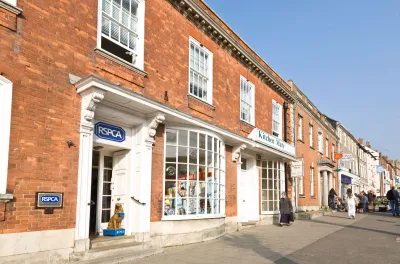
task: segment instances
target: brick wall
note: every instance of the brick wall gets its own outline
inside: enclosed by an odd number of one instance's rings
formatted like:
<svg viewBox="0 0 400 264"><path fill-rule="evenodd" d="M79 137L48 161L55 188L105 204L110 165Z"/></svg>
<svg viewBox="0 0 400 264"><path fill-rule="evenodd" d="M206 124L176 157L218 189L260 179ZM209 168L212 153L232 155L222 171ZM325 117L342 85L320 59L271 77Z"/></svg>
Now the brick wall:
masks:
<svg viewBox="0 0 400 264"><path fill-rule="evenodd" d="M152 174L151 197L151 213L150 218L151 222L160 221L162 217L163 213L163 187L164 173L163 169L164 167L164 139L165 125L160 124L157 129L155 137L155 142L153 146L152 155Z"/></svg>
<svg viewBox="0 0 400 264"><path fill-rule="evenodd" d="M232 151L234 149L230 146L226 146L226 193L226 207L225 209L227 218L228 217L233 216L237 216L237 165L236 163L232 161Z"/></svg>

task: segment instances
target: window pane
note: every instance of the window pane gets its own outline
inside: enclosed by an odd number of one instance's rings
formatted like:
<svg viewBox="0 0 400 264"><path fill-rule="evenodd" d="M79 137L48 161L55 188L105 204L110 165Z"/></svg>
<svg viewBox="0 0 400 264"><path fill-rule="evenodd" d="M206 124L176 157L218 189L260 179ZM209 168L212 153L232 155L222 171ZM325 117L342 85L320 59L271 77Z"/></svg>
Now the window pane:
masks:
<svg viewBox="0 0 400 264"><path fill-rule="evenodd" d="M103 195L111 195L111 183L103 183Z"/></svg>
<svg viewBox="0 0 400 264"><path fill-rule="evenodd" d="M205 150L200 149L199 152L199 164L204 165L206 164L205 159Z"/></svg>
<svg viewBox="0 0 400 264"><path fill-rule="evenodd" d="M103 17L102 18L102 33L106 35L106 36L110 36L110 22L107 18Z"/></svg>
<svg viewBox="0 0 400 264"><path fill-rule="evenodd" d="M188 195L188 182L186 181L179 181L178 183L178 187L177 196L183 198L187 197Z"/></svg>
<svg viewBox="0 0 400 264"><path fill-rule="evenodd" d="M205 137L206 139L205 135L200 133L199 136L199 148L204 149L205 149L205 143L206 145L205 140L206 140Z"/></svg>
<svg viewBox="0 0 400 264"><path fill-rule="evenodd" d="M176 152L177 148L174 146L166 146L166 162L176 162Z"/></svg>
<svg viewBox="0 0 400 264"><path fill-rule="evenodd" d="M205 209L206 207L205 203L205 199L199 199L199 214L204 214L206 213L206 209Z"/></svg>
<svg viewBox="0 0 400 264"><path fill-rule="evenodd" d="M165 178L169 180L175 180L176 178L176 164L167 163L166 165Z"/></svg>
<svg viewBox="0 0 400 264"><path fill-rule="evenodd" d="M212 198L213 190L213 184L211 183L207 183L207 196L208 198Z"/></svg>
<svg viewBox="0 0 400 264"><path fill-rule="evenodd" d="M105 169L103 172L103 181L107 182L111 182L112 176L112 170Z"/></svg>
<svg viewBox="0 0 400 264"><path fill-rule="evenodd" d="M197 148L190 148L189 151L189 163L192 163L197 164L198 160L197 152Z"/></svg>
<svg viewBox="0 0 400 264"><path fill-rule="evenodd" d="M218 156L218 155L216 152L214 155L214 167L219 168L218 159L219 161Z"/></svg>
<svg viewBox="0 0 400 264"><path fill-rule="evenodd" d="M188 161L188 151L187 147L179 147L178 150L178 162L183 163L187 163Z"/></svg>
<svg viewBox="0 0 400 264"><path fill-rule="evenodd" d="M189 197L197 197L197 182L195 181L189 181Z"/></svg>
<svg viewBox="0 0 400 264"><path fill-rule="evenodd" d="M186 211L187 205L188 200L187 199L177 198L177 215L186 215Z"/></svg>
<svg viewBox="0 0 400 264"><path fill-rule="evenodd" d="M211 136L207 136L207 150L212 151L213 151L212 146L213 148L213 138Z"/></svg>
<svg viewBox="0 0 400 264"><path fill-rule="evenodd" d="M197 148L197 133L195 132L190 132L190 147L194 147Z"/></svg>
<svg viewBox="0 0 400 264"><path fill-rule="evenodd" d="M268 211L268 208L267 203L268 202L264 201L262 203L262 211Z"/></svg>
<svg viewBox="0 0 400 264"><path fill-rule="evenodd" d="M188 214L195 215L193 214L197 214L197 199L188 199Z"/></svg>
<svg viewBox="0 0 400 264"><path fill-rule="evenodd" d="M198 191L199 197L200 197L204 198L206 194L205 192L206 190L205 191L206 187L206 183L202 182L199 182L198 189L199 187Z"/></svg>
<svg viewBox="0 0 400 264"><path fill-rule="evenodd" d="M267 180L262 180L262 189L267 189L268 184L267 186Z"/></svg>
<svg viewBox="0 0 400 264"><path fill-rule="evenodd" d="M198 179L197 174L197 165L189 165L189 180L196 180Z"/></svg>
<svg viewBox="0 0 400 264"><path fill-rule="evenodd" d="M102 210L101 222L104 223L109 222L110 218L110 214L111 210Z"/></svg>
<svg viewBox="0 0 400 264"><path fill-rule="evenodd" d="M205 175L206 171L204 166L199 166L199 181L205 181L205 177L206 179Z"/></svg>
<svg viewBox="0 0 400 264"><path fill-rule="evenodd" d="M111 207L111 196L103 196L102 201L102 208L106 209L110 209Z"/></svg>
<svg viewBox="0 0 400 264"><path fill-rule="evenodd" d="M112 22L111 23L111 36L114 40L119 41L119 27L116 23Z"/></svg>
<svg viewBox="0 0 400 264"><path fill-rule="evenodd" d="M104 167L107 168L112 169L113 167L113 157L105 156L104 159Z"/></svg>
<svg viewBox="0 0 400 264"><path fill-rule="evenodd" d="M267 200L268 198L267 193L269 192L265 190L263 191L262 192L262 200Z"/></svg>
<svg viewBox="0 0 400 264"><path fill-rule="evenodd" d="M186 180L187 178L187 173L188 171L187 166L189 165L185 164L178 164L178 179L181 180Z"/></svg>
<svg viewBox="0 0 400 264"><path fill-rule="evenodd" d="M165 199L164 208L164 215L175 215L175 199Z"/></svg>
<svg viewBox="0 0 400 264"><path fill-rule="evenodd" d="M177 131L175 130L167 129L166 132L166 140L167 144L174 145L176 145L177 139Z"/></svg>
<svg viewBox="0 0 400 264"><path fill-rule="evenodd" d="M188 131L180 130L179 131L179 145L183 146L187 146L188 144Z"/></svg>
<svg viewBox="0 0 400 264"><path fill-rule="evenodd" d="M174 198L175 196L176 182L174 181L166 181L165 184L165 197L168 198L166 197L170 198Z"/></svg>

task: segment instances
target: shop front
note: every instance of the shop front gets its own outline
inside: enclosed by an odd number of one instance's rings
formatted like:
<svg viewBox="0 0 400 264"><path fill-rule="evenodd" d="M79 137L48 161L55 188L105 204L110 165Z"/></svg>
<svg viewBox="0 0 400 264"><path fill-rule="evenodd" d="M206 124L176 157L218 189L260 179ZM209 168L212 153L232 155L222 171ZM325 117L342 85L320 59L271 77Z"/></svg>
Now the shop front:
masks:
<svg viewBox="0 0 400 264"><path fill-rule="evenodd" d="M340 183L341 189L341 197L344 198L346 194L347 190L347 189L351 188L352 182L352 178L348 176L342 174L340 180L341 178L341 185Z"/></svg>

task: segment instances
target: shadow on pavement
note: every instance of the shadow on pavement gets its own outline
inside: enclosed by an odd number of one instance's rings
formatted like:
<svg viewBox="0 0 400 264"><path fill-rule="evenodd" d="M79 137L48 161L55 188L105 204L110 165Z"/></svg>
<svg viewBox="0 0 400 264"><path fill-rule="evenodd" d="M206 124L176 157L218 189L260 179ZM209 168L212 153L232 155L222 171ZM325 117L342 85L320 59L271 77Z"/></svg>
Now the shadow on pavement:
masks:
<svg viewBox="0 0 400 264"><path fill-rule="evenodd" d="M274 263L285 264L297 264L297 263L283 256L279 253L272 250L261 243L258 238L253 235L249 234L242 234L239 238L239 236L232 237L226 236L221 239L227 242L232 246L253 251L255 253L261 257L270 261Z"/></svg>

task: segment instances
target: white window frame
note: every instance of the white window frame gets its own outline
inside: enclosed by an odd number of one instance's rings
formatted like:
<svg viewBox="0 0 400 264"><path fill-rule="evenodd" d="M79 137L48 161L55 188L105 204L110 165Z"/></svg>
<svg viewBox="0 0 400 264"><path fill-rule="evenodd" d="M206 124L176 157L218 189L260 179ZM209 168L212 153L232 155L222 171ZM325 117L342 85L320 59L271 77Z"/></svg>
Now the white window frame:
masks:
<svg viewBox="0 0 400 264"><path fill-rule="evenodd" d="M310 193L311 197L314 197L315 196L314 189L314 168L312 163L312 166L310 168Z"/></svg>
<svg viewBox="0 0 400 264"><path fill-rule="evenodd" d="M213 101L213 53L205 47L198 41L192 37L190 35L189 40L189 54L188 58L189 62L188 64L189 70L188 69L189 74L188 81L188 94L211 105L212 105ZM207 76L203 76L207 78L207 96L206 100L196 95L190 91L191 75L190 59L191 55L191 43L202 51L207 54L208 58L208 66L207 64L208 69Z"/></svg>
<svg viewBox="0 0 400 264"><path fill-rule="evenodd" d="M325 143L325 148L326 156L328 159L329 155L329 140L330 139L326 138Z"/></svg>
<svg viewBox="0 0 400 264"><path fill-rule="evenodd" d="M279 214L279 201L281 197L281 193L285 190L285 170L284 163L282 162L271 160L263 160L261 163L262 170L261 177L261 183L260 187L261 191L260 199L261 210L261 214L266 215ZM279 178L275 180L279 182L279 190L275 190L275 188L270 189L268 180L270 175L268 174L273 171L272 176L273 178L275 173ZM276 206L278 210L270 210L264 211L264 203L268 203L268 210L269 208L269 202L273 202L273 207ZM268 199L268 190L272 190L273 195L272 200ZM262 182L267 182L267 188L265 189ZM264 177L263 172L267 172L267 178ZM271 181L275 181L274 177ZM278 197L275 196L278 195Z"/></svg>
<svg viewBox="0 0 400 264"><path fill-rule="evenodd" d="M321 154L323 154L323 133L320 131L318 131L318 152Z"/></svg>
<svg viewBox="0 0 400 264"><path fill-rule="evenodd" d="M332 155L331 159L334 160L335 149L335 145L333 143L332 146L332 154L330 155Z"/></svg>
<svg viewBox="0 0 400 264"><path fill-rule="evenodd" d="M272 103L272 134L280 139L282 139L282 105L277 102L278 101L273 100ZM276 122L280 125L278 125L278 130L275 130L274 127L274 122ZM274 135L275 132L278 135ZM277 113L275 112L276 110L277 112Z"/></svg>
<svg viewBox="0 0 400 264"><path fill-rule="evenodd" d="M300 177L299 178L299 196L304 196L304 175Z"/></svg>
<svg viewBox="0 0 400 264"><path fill-rule="evenodd" d="M129 62L110 52L106 50L101 48L102 26L102 0L98 0L98 15L97 38L97 49L103 52L118 61L136 68L143 71L144 69L144 33L145 27L144 29L145 23L145 0L131 0L138 4L137 15L137 19L136 32L137 36L136 41L136 50L132 50L126 47L121 45L118 41L116 41L111 38L107 38L107 39L120 46L126 49L131 51L133 55L133 63L129 63Z"/></svg>
<svg viewBox="0 0 400 264"><path fill-rule="evenodd" d="M10 141L11 113L12 109L12 96L13 84L11 81L0 75L0 123L2 124L2 128L0 130L0 194L4 194L6 193L8 173L9 147Z"/></svg>
<svg viewBox="0 0 400 264"><path fill-rule="evenodd" d="M311 124L309 124L309 146L312 147L313 147L313 125Z"/></svg>
<svg viewBox="0 0 400 264"><path fill-rule="evenodd" d="M243 76L240 76L240 120L244 122L248 123L254 126L255 124L255 85ZM245 104L249 105L250 109L250 116L248 120L243 119L242 117L242 113L243 105ZM242 85L246 85L246 88L250 89L250 98L246 98L242 92Z"/></svg>
<svg viewBox="0 0 400 264"><path fill-rule="evenodd" d="M17 0L1 0L0 2L3 1L8 4L15 7L17 6Z"/></svg>
<svg viewBox="0 0 400 264"><path fill-rule="evenodd" d="M303 140L303 118L299 113L298 118L298 138L299 140Z"/></svg>
<svg viewBox="0 0 400 264"><path fill-rule="evenodd" d="M186 127L173 126L169 126L165 128L164 139L164 155L163 166L164 170L163 175L163 197L162 206L163 210L162 221L177 220L207 219L209 219L225 217L226 197L226 170L225 147L225 143L221 138L214 134L210 132L199 129L194 129ZM219 214L201 214L197 213L196 215L164 215L164 203L166 199L165 192L166 178L165 180L166 164L169 162L166 162L167 140L167 130L181 130L188 131L188 147L190 150L190 132L200 133L217 139L221 142L221 146L219 150L221 160L220 169L219 167L220 173L219 177L220 179L219 186L222 186L222 188L218 190L219 210ZM199 136L197 136L197 156L199 159ZM205 191L206 194L204 199L207 199L207 189L208 187L207 176L205 180L206 184ZM200 198L197 194L197 203ZM173 199L177 199L176 193ZM177 138L178 146L179 144L179 138ZM199 163L197 163L196 167L199 167ZM197 178L197 187L199 182ZM203 166L207 166L207 163ZM179 164L178 160L176 163ZM179 182L178 178L176 181Z"/></svg>

